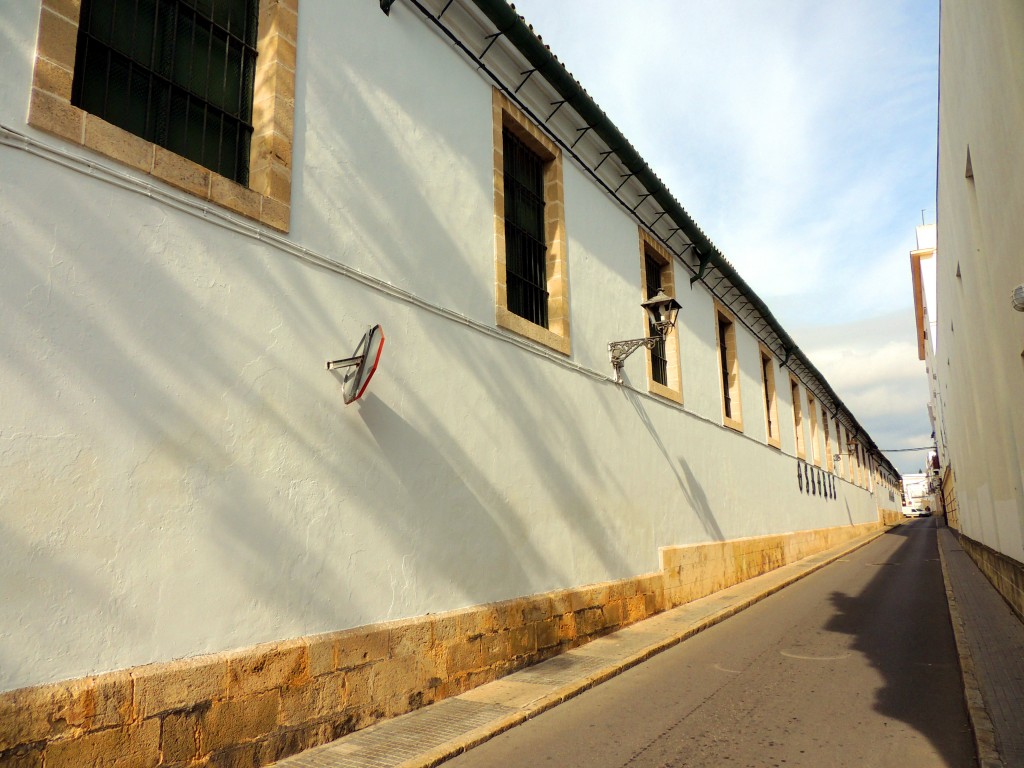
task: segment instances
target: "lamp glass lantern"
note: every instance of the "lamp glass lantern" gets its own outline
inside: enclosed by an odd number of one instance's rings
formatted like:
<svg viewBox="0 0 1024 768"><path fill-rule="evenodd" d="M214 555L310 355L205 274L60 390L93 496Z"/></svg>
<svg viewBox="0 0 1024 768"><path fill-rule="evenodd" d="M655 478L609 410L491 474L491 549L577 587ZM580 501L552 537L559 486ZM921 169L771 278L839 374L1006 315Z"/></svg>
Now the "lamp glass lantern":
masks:
<svg viewBox="0 0 1024 768"><path fill-rule="evenodd" d="M659 341L663 340L675 324L681 305L674 298L669 296L659 289L658 293L640 304L648 315L650 322L656 333L646 337L612 342L608 344L609 357L615 373L614 382L623 383L621 372L625 359L637 349L641 347L652 349Z"/></svg>
<svg viewBox="0 0 1024 768"><path fill-rule="evenodd" d="M648 314L652 324L660 333L664 337L675 324L678 312L682 307L676 299L665 294L663 289L659 289L658 293L641 304Z"/></svg>

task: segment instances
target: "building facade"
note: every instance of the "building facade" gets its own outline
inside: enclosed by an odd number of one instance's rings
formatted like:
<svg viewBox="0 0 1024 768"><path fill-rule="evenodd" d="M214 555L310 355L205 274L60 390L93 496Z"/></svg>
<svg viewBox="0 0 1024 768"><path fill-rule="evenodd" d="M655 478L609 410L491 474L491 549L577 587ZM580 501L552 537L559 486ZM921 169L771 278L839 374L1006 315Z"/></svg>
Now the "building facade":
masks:
<svg viewBox="0 0 1024 768"><path fill-rule="evenodd" d="M0 31L0 222L5 279L0 282L0 527L0 760L74 764L91 750L122 753L129 765L182 765L239 758L259 764L471 687L628 623L877 527L899 513L897 473L820 373L599 108L508 5L488 0L357 2L254 0L214 11L201 2L119 9L102 0L14 0ZM349 356L367 327L380 323L387 341L366 395L345 406L342 376L324 363ZM653 333L640 303L661 290L683 305L667 338L628 357L616 382L607 344Z"/></svg>
<svg viewBox="0 0 1024 768"><path fill-rule="evenodd" d="M965 546L1018 614L1024 616L1024 394L1024 312L1014 310L1011 293L1024 282L1024 260L1019 245L1024 234L1024 224L1016 213L1024 201L1021 183L1024 161L1014 134L1024 123L1024 101L1019 78L1024 60L1024 7L1010 0L977 5L956 0L942 3L941 22L937 244L933 270L936 285L935 304L926 296L934 346L925 346L932 389L931 409L942 470L946 512L959 529ZM918 327L922 336L928 325Z"/></svg>

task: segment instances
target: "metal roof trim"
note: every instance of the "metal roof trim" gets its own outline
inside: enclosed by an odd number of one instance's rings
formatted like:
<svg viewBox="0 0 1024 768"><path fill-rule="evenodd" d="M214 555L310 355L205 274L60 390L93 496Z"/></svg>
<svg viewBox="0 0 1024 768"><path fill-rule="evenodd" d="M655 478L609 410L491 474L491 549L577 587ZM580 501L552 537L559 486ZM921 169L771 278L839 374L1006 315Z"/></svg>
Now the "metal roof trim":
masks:
<svg viewBox="0 0 1024 768"><path fill-rule="evenodd" d="M825 389L838 413L842 412L857 434L868 435L855 417L765 304L686 211L630 143L581 85L536 34L522 16L504 0L470 0L556 90L615 154L629 172L633 174L697 247L699 255L708 259L745 297L765 319L791 357L797 357L805 369ZM900 474L868 436L869 447L895 474Z"/></svg>

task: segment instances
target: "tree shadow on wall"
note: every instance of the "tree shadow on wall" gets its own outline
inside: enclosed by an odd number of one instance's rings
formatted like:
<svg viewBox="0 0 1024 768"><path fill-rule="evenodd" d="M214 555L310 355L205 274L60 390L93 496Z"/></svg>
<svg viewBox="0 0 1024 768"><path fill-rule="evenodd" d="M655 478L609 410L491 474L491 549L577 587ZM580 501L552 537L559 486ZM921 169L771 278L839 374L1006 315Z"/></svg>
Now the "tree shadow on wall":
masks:
<svg viewBox="0 0 1024 768"><path fill-rule="evenodd" d="M458 589L471 605L510 597L506 585L524 585L564 579L564 575L533 546L521 517L474 468L474 462L465 456L450 458L441 449L455 450L455 443L438 431L426 436L372 392L359 401L360 414L380 449L380 454L406 493L407 506L377 505L373 510L396 549L415 558L415 569L432 572L444 578L440 583Z"/></svg>
<svg viewBox="0 0 1024 768"><path fill-rule="evenodd" d="M665 465L674 477L685 502L696 514L707 536L714 541L723 541L725 537L718 523L707 496L689 465L683 457L679 457L678 462L683 474L678 470L669 452L643 404L641 397L630 387L622 387L623 394L634 410L656 446L665 460Z"/></svg>
<svg viewBox="0 0 1024 768"><path fill-rule="evenodd" d="M0 615L3 619L0 631L0 691L92 673L97 670L79 660L95 655L95 648L84 645L89 640L129 650L141 646L154 629L153 623L137 613L125 587L97 561L95 570L77 562L66 552L27 537L16 527L0 518L0 539L3 543L3 561L0 565ZM61 673L54 676L51 671L55 661L67 655L66 640L69 636L75 638L75 643L82 643L75 667L57 666ZM42 613L25 604L43 602L52 609Z"/></svg>

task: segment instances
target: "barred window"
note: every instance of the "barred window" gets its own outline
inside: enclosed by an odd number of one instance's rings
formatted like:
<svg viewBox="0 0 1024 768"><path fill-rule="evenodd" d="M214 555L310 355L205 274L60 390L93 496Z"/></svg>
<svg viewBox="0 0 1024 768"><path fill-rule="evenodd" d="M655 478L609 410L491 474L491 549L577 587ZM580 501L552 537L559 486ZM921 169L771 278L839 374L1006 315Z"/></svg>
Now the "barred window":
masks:
<svg viewBox="0 0 1024 768"><path fill-rule="evenodd" d="M718 333L720 372L722 380L723 408L724 415L728 419L733 417L732 396L730 384L730 363L729 336L732 329L732 323L724 316L718 315Z"/></svg>
<svg viewBox="0 0 1024 768"><path fill-rule="evenodd" d="M665 339L661 337L650 351L651 363L651 376L654 381L664 386L668 386L668 362ZM646 299L653 298L663 288L661 274L663 266L648 253L645 253ZM662 336L653 323L649 321L648 337Z"/></svg>
<svg viewBox="0 0 1024 768"><path fill-rule="evenodd" d="M793 405L793 409L795 440L795 450L798 457L804 458L806 455L804 444L804 435L802 419L802 410L799 385L795 380L791 379L791 396Z"/></svg>
<svg viewBox="0 0 1024 768"><path fill-rule="evenodd" d="M505 230L508 310L539 326L548 328L547 247L545 237L544 161L508 129L503 128Z"/></svg>
<svg viewBox="0 0 1024 768"><path fill-rule="evenodd" d="M777 416L777 401L773 359L770 353L762 346L760 358L765 412L767 442L776 447L781 447Z"/></svg>
<svg viewBox="0 0 1024 768"><path fill-rule="evenodd" d="M243 185L248 183L259 0L82 0L71 103L121 128L176 153Z"/></svg>
<svg viewBox="0 0 1024 768"><path fill-rule="evenodd" d="M825 455L826 467L829 472L834 471L834 460L831 443L829 425L829 417L824 405L822 405L822 418L823 434L825 446Z"/></svg>
<svg viewBox="0 0 1024 768"><path fill-rule="evenodd" d="M819 466L821 465L820 453L818 436L817 413L817 404L815 399L808 389L807 397L810 433L810 449L808 452L808 460L812 463Z"/></svg>

